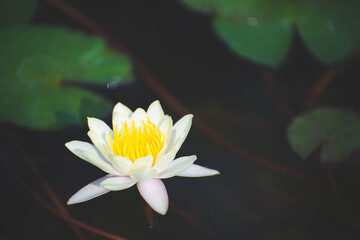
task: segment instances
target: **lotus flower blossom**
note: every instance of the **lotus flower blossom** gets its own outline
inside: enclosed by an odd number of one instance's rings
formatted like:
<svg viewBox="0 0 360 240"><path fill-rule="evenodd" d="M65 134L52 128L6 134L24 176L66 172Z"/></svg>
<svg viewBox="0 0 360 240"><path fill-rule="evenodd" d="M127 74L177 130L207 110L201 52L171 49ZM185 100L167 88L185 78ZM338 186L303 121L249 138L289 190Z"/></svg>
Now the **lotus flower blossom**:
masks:
<svg viewBox="0 0 360 240"><path fill-rule="evenodd" d="M133 112L123 104L117 103L113 110L112 122L113 130L101 120L88 117L89 130L88 135L93 144L75 140L64 144L68 149L80 158L96 166L108 174L82 188L68 200L68 204L80 203L102 195L111 191L116 191L126 189L136 184L141 195L148 204L157 212L164 215L168 209L168 195L165 187L161 179L170 178L174 176L191 177L200 177L220 174L217 170L206 168L193 163L197 159L195 155L182 157L175 159L177 153L187 136L191 126L193 116L189 114L183 117L174 125L170 116L165 115L159 101L154 101L148 108L146 112L140 108Z"/></svg>

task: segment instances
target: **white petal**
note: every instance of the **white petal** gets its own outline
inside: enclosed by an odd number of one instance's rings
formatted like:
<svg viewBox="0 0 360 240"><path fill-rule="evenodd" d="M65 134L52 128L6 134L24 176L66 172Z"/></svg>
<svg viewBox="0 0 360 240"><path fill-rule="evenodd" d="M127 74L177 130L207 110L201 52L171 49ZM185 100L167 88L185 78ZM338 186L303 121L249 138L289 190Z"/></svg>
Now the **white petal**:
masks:
<svg viewBox="0 0 360 240"><path fill-rule="evenodd" d="M191 127L193 115L192 114L188 114L183 117L177 122L175 124L172 129L171 137L169 143L169 147L167 148L172 148L172 147L176 141L181 146L187 135ZM178 138L182 138L183 139L182 142L179 143Z"/></svg>
<svg viewBox="0 0 360 240"><path fill-rule="evenodd" d="M198 164L193 164L188 168L186 169L182 172L178 174L177 175L177 176L188 177L198 177L211 176L220 174L217 170L211 169L197 165Z"/></svg>
<svg viewBox="0 0 360 240"><path fill-rule="evenodd" d="M167 152L172 151L176 151L177 153L181 147L187 136L187 133L184 132L177 140L177 141L170 146L170 143L167 149Z"/></svg>
<svg viewBox="0 0 360 240"><path fill-rule="evenodd" d="M164 118L164 112L159 101L157 100L156 99L148 108L147 113L150 118L151 122L158 126Z"/></svg>
<svg viewBox="0 0 360 240"><path fill-rule="evenodd" d="M114 155L110 156L109 155L109 159L113 167L119 172L125 175L128 175L132 165L133 165L132 161L129 159L125 157Z"/></svg>
<svg viewBox="0 0 360 240"><path fill-rule="evenodd" d="M156 175L156 178L162 178L160 179L168 178L172 177L182 172L190 166L191 166L196 159L197 158L196 155L191 155L193 156L188 156L179 158L173 161L171 165L168 168L161 172Z"/></svg>
<svg viewBox="0 0 360 240"><path fill-rule="evenodd" d="M133 122L134 121L137 127L142 126L143 122L145 122L145 124L148 120L148 116L146 112L141 108L137 108L131 117L130 119L131 125Z"/></svg>
<svg viewBox="0 0 360 240"><path fill-rule="evenodd" d="M86 151L94 153L94 154L98 152L94 145L90 144L91 143L75 140L65 143L65 146L72 152L77 156L85 160L85 156L83 155L83 151Z"/></svg>
<svg viewBox="0 0 360 240"><path fill-rule="evenodd" d="M160 214L165 215L168 209L168 204L169 204L167 191L163 183L160 179L148 179L150 180L139 182L137 183L137 187L141 195L144 199L154 210Z"/></svg>
<svg viewBox="0 0 360 240"><path fill-rule="evenodd" d="M135 184L136 182L136 181L128 177L110 177L101 182L101 187L102 187L108 190L114 191L123 190L129 188Z"/></svg>
<svg viewBox="0 0 360 240"><path fill-rule="evenodd" d="M95 146L102 154L107 160L109 160L109 156L114 154L112 150L105 139L99 136L96 132L92 131L88 131L88 135L92 142Z"/></svg>
<svg viewBox="0 0 360 240"><path fill-rule="evenodd" d="M117 175L123 175L123 174L117 171L111 165L100 159L99 159L98 155L96 155L90 152L84 151L83 150L83 155L84 155L88 162L94 165L105 172L106 172L110 174Z"/></svg>
<svg viewBox="0 0 360 240"><path fill-rule="evenodd" d="M148 167L140 170L136 170L131 172L130 175L131 178L139 182L141 181L145 181L154 177L156 173L156 170L150 167Z"/></svg>
<svg viewBox="0 0 360 240"><path fill-rule="evenodd" d="M68 200L67 204L69 205L83 202L94 198L102 195L109 192L109 190L107 190L100 186L100 183L106 179L112 176L113 175L108 175L96 180L92 182L81 189L77 192Z"/></svg>
<svg viewBox="0 0 360 240"><path fill-rule="evenodd" d="M66 147L77 156L82 159L90 163L104 171L111 174L119 175L119 173L114 169L112 167L102 155L95 147L95 146L89 143L75 140L76 141L72 141L65 144Z"/></svg>
<svg viewBox="0 0 360 240"><path fill-rule="evenodd" d="M110 135L110 134L112 131L110 127L104 122L103 121L96 118L94 118L88 117L87 120L88 120L88 124L90 131L92 131L96 133L101 137L105 139L105 136Z"/></svg>
<svg viewBox="0 0 360 240"><path fill-rule="evenodd" d="M172 118L170 117L166 117L162 122L159 127L160 131L164 134L164 144L161 150L160 151L157 156L156 163L158 160L159 159L163 157L163 156L166 152L168 148L169 142L171 137L172 127Z"/></svg>
<svg viewBox="0 0 360 240"><path fill-rule="evenodd" d="M153 157L150 155L144 157L136 159L131 168L130 171L134 171L144 169L148 167L152 167L153 163Z"/></svg>
<svg viewBox="0 0 360 240"><path fill-rule="evenodd" d="M117 113L123 114L129 117L132 115L132 111L126 106L119 102L119 103L116 104L113 110L113 118L114 116L114 115L119 114Z"/></svg>
<svg viewBox="0 0 360 240"><path fill-rule="evenodd" d="M161 123L159 127L160 131L164 134L165 139L165 143L168 144L170 140L172 132L173 124L172 118L169 116L165 118L164 119Z"/></svg>
<svg viewBox="0 0 360 240"><path fill-rule="evenodd" d="M175 157L177 152L175 151L171 151L167 153L156 162L153 168L158 172L160 172L166 169L171 164Z"/></svg>
<svg viewBox="0 0 360 240"><path fill-rule="evenodd" d="M117 129L117 131L121 131L119 130L123 127L124 123L129 121L130 119L127 115L119 113L118 113L114 115L113 114L112 122L114 131L116 129Z"/></svg>

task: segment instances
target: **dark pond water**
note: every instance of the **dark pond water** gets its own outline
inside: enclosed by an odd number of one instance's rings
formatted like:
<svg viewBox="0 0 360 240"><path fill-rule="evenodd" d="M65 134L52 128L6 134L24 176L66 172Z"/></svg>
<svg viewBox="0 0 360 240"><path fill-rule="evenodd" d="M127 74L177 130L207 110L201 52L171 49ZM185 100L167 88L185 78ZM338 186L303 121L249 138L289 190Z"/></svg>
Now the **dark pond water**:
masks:
<svg viewBox="0 0 360 240"><path fill-rule="evenodd" d="M190 11L175 1L72 1L74 6L88 15L114 35L130 53L142 61L151 74L197 116L238 146L273 163L289 168L315 179L315 183L280 173L258 164L245 156L240 157L218 144L194 127L180 151L178 156L196 154L198 158L197 163L221 171L219 176L204 178L172 178L165 181L170 200L170 210L166 216L155 215L160 225L157 233L152 234L145 230L141 197L135 187L122 191L110 193L85 203L66 207L72 217L100 229L128 239L359 239L360 219L359 195L360 171L358 163L325 167L315 163L303 163L290 151L284 138L284 131L292 118L305 110L304 104L314 83L328 67L315 60L297 35L287 60L276 69L270 69L242 59L230 51L212 30L209 16L203 16ZM64 205L72 194L91 181L105 175L102 171L77 158L64 147L65 142L75 139L88 141L86 127L70 127L58 132L37 132L2 123L0 141L3 158L7 160L25 182L45 200L50 201L43 188L24 160L24 154L35 163L42 176ZM0 168L1 196L0 239L77 239L69 224L50 212L30 195L13 177L4 165ZM344 70L339 73L321 97L319 105L345 106L356 110L360 108L359 85L358 81L360 62L356 60L345 64ZM105 87L90 87L115 103L120 101L133 109L140 107L146 108L153 100L161 98L146 85L140 75L136 75L135 83L127 86L109 90ZM60 25L70 28L87 30L44 1L41 1L33 22ZM176 120L180 118L166 102L162 102L165 111ZM104 239L82 229L85 239ZM110 115L104 119L110 124Z"/></svg>

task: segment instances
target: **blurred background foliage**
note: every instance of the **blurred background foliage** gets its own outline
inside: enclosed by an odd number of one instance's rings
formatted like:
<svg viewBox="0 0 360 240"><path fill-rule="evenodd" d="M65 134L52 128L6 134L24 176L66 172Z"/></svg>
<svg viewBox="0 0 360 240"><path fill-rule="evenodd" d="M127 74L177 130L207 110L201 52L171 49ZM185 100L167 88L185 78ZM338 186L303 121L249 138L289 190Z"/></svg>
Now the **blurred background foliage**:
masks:
<svg viewBox="0 0 360 240"><path fill-rule="evenodd" d="M307 46L318 59L326 63L331 64L339 61L351 55L355 51L359 49L360 43L360 32L353 29L360 29L360 16L358 12L360 6L360 2L356 0L316 0L314 1L308 0L198 0L182 0L185 4L194 9L198 10L214 12L213 21L214 28L224 41L226 41L230 48L241 56L260 63L272 66L276 66L282 63L287 56L290 47L292 43L294 31L298 32Z"/></svg>
<svg viewBox="0 0 360 240"><path fill-rule="evenodd" d="M156 216L162 227L155 238L164 239L359 239L360 196L355 187L360 180L359 157L359 58L360 31L359 1L315 0L238 0L201 0L119 1L5 0L0 3L0 106L1 135L0 144L1 159L8 157L13 166L35 191L43 193L42 185L35 179L24 159L31 159L39 168L48 184L54 188L63 204L72 193L90 181L104 175L101 171L78 159L65 149L64 143L74 139L89 141L86 135L86 116L98 117L110 124L111 107L119 100L133 109L146 106L155 99L164 99L164 92L155 94L153 85L142 83L149 77L139 66L145 67L154 78L194 113L195 118L202 119L217 135L205 133L199 124L195 124L179 155L198 154L198 164L217 169L221 172L221 176L205 179L169 179L166 183L170 198L170 210L166 217ZM21 239L30 237L48 239L74 239L74 234L65 222L50 214L13 181L7 168L2 168L0 174L3 194L0 223L0 238ZM141 202L136 188L106 195L83 204L66 208L76 219L129 239L144 239ZM80 23L81 15L73 11L70 15L61 7L64 2L88 16L126 48L126 54L114 52L114 43L98 30L98 35L90 32L88 24ZM163 109L176 120L180 117L172 102L162 101ZM86 239L99 239L84 230Z"/></svg>
<svg viewBox="0 0 360 240"><path fill-rule="evenodd" d="M27 23L35 9L36 1L9 1L2 1L2 11L7 12L7 15L2 15L2 22L0 30L1 43L0 48L0 92L1 98L0 102L1 120L32 128L46 130L57 129L70 124L85 123L86 116L94 116L101 117L110 112L112 107L108 101L84 88L79 84L122 84L130 82L132 78L132 68L128 57L116 54L106 46L105 41L98 37L87 36L80 32L71 31L57 26L45 26ZM14 11L18 14L14 16L10 13ZM16 5L20 10L14 9Z"/></svg>
<svg viewBox="0 0 360 240"><path fill-rule="evenodd" d="M358 115L348 110L345 110L333 108L320 108L301 116L295 119L288 129L288 137L293 150L298 153L304 160L317 150L321 148L321 152L319 156L316 156L323 162L336 162L348 159L354 152L358 152L360 148L360 119ZM356 160L360 156L358 155L354 156Z"/></svg>

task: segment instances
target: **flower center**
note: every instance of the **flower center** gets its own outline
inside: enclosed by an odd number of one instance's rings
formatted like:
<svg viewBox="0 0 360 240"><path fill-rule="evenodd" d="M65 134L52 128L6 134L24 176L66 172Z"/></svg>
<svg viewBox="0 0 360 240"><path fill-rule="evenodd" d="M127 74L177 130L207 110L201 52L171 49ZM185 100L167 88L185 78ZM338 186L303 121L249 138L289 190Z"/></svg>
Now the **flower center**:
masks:
<svg viewBox="0 0 360 240"><path fill-rule="evenodd" d="M134 162L136 159L150 155L152 155L154 161L162 148L164 144L164 135L157 126L149 120L145 123L143 120L141 126L136 127L134 120L129 126L126 121L122 128L118 131L116 126L113 132L110 136L110 144L113 151L116 155L122 156L127 158Z"/></svg>

